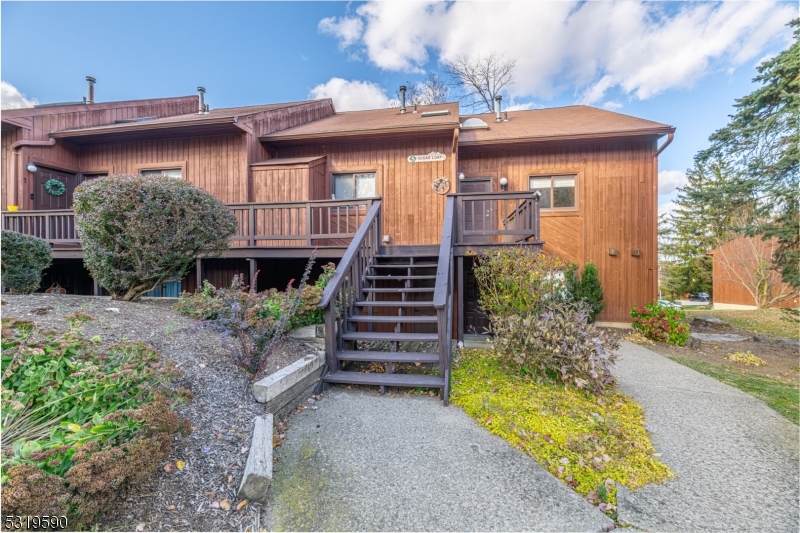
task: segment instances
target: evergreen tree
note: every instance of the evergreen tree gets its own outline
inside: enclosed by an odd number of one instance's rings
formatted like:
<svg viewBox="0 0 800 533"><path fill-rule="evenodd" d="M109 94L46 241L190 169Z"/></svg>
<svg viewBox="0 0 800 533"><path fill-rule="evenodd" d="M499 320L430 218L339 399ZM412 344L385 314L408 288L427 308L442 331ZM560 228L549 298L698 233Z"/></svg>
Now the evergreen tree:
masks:
<svg viewBox="0 0 800 533"><path fill-rule="evenodd" d="M572 300L585 302L590 307L589 318L590 322L594 322L598 315L605 309L604 295L599 277L599 273L596 265L592 262L587 262L582 273L578 274L578 265L574 263L568 266L564 272L565 284L565 288Z"/></svg>
<svg viewBox="0 0 800 533"><path fill-rule="evenodd" d="M751 216L741 220L741 227L745 234L766 239L777 237L778 245L773 256L773 265L781 274L783 281L796 288L800 287L800 202L797 197L800 184L800 17L789 24L794 28L794 41L789 47L774 58L764 62L758 67L759 75L752 80L763 85L735 103L737 110L728 124L710 137L711 147L697 155L701 162L723 160L735 170L732 182L712 187L695 198L700 203L711 205L721 211L739 206L729 200L749 198L752 203Z"/></svg>

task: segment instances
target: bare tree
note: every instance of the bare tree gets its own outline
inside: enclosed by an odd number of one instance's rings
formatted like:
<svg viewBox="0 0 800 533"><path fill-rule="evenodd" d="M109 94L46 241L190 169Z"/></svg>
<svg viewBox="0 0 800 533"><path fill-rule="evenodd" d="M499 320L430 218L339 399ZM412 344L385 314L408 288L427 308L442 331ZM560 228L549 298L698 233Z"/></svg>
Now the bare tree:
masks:
<svg viewBox="0 0 800 533"><path fill-rule="evenodd" d="M755 304L759 309L768 308L787 300L797 297L798 292L788 285L782 282L781 275L773 267L771 259L778 244L776 239L763 240L758 237L739 237L718 247L714 251L714 262L721 266L718 272L713 273L722 281L727 281L740 285L745 288L752 297Z"/></svg>
<svg viewBox="0 0 800 533"><path fill-rule="evenodd" d="M462 54L444 64L445 72L450 79L451 85L461 92L461 101L475 109L483 109L489 112L493 112L494 98L500 94L503 89L515 84L516 59L506 59L503 55L493 52L486 55L476 55Z"/></svg>
<svg viewBox="0 0 800 533"><path fill-rule="evenodd" d="M406 103L411 106L416 105L427 105L440 104L448 102L450 88L446 81L436 72L430 72L426 78L421 82L417 83L406 82ZM398 89L396 92L396 98L391 101L390 107L399 107L400 103L401 95Z"/></svg>

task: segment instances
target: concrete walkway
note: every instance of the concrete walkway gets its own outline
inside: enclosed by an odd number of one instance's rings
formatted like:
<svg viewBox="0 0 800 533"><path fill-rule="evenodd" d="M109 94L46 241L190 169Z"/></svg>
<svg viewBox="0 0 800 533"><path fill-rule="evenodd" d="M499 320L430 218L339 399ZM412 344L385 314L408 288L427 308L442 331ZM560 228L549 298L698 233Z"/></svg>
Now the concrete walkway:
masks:
<svg viewBox="0 0 800 533"><path fill-rule="evenodd" d="M632 493L624 489L619 490L618 511L620 522L650 531L742 531L797 532L800 528L798 509L800 495L798 427L753 397L694 371L640 346L623 341L616 373L620 389L641 404L645 411L646 425L656 450L662 454L660 459L677 473L677 478L662 485L648 485Z"/></svg>
<svg viewBox="0 0 800 533"><path fill-rule="evenodd" d="M334 388L312 409L293 416L285 443L278 449L269 501L261 522L272 530L339 531L600 531L611 525L607 517L525 455L481 428L457 406L444 407L438 398L402 394L381 397L375 393Z"/></svg>

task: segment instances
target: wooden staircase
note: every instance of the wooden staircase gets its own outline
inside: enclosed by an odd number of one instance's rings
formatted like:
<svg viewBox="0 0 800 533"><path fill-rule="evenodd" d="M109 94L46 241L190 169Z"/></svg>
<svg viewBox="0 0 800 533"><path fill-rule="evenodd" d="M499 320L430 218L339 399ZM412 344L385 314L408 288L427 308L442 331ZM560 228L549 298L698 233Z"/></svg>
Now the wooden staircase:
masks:
<svg viewBox="0 0 800 533"><path fill-rule="evenodd" d="M438 343L437 318L433 302L438 256L420 253L412 255L375 255L363 272L363 298L354 302L354 314L347 317L343 324L345 329L340 337L346 346L336 352L337 371L330 369L324 378L324 382L381 386L381 393L388 386L444 389L444 372L439 368L440 358L439 353L401 352L402 344L411 342ZM415 373L395 373L395 366L399 364L425 363L437 366L424 368L438 371L438 375ZM348 370L353 364L382 363L385 369L385 373L366 373ZM358 345L371 342L380 343L385 349L357 350Z"/></svg>

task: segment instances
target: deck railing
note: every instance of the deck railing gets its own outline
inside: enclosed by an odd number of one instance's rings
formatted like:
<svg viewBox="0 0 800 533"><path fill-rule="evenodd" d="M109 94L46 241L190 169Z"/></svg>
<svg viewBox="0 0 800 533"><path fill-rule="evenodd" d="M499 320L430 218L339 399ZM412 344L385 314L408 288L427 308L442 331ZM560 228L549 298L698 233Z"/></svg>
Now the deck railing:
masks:
<svg viewBox="0 0 800 533"><path fill-rule="evenodd" d="M347 246L356 233L376 199L371 197L358 199L268 203L249 203L227 204L237 219L238 231L230 240L230 248L255 247L286 247ZM75 224L75 216L73 210L55 210L51 211L2 211L2 228L41 238L53 245L79 245L80 241Z"/></svg>
<svg viewBox="0 0 800 533"><path fill-rule="evenodd" d="M495 193L462 193L450 195L455 198L457 218L455 241L456 245L485 244L514 244L540 241L540 228L539 221L540 215L538 197L534 192L497 192Z"/></svg>
<svg viewBox="0 0 800 533"><path fill-rule="evenodd" d="M373 200L371 207L337 267L334 275L325 288L318 307L324 309L326 337L326 352L328 372L337 372L336 354L344 349L342 335L346 330L348 317L355 316L355 303L363 299L364 275L379 250L381 235L381 200Z"/></svg>

